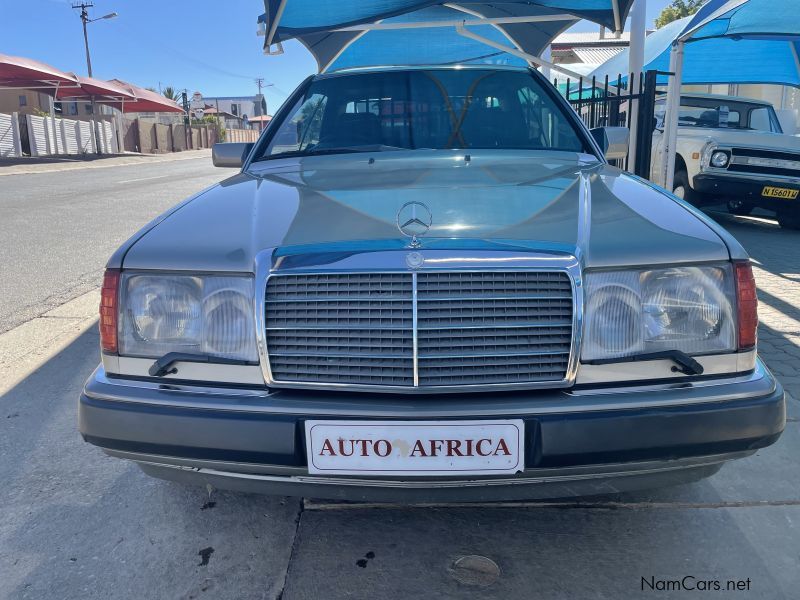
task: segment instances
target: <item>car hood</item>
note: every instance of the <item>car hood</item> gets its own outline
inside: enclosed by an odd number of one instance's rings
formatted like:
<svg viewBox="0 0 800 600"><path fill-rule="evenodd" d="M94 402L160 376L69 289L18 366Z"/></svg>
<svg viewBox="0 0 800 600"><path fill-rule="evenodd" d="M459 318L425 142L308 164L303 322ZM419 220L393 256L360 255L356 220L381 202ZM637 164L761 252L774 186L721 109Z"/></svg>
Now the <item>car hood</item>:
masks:
<svg viewBox="0 0 800 600"><path fill-rule="evenodd" d="M417 150L412 152L337 155L266 161L213 187L185 203L144 232L126 252L123 268L207 271L253 272L256 255L266 249L282 255L327 252L352 252L406 248L410 240L397 229L397 213L407 202L421 202L431 211L431 227L421 240L424 249L458 249L549 250L576 254L587 268L726 260L730 255L714 224L659 189L586 155L557 152L476 151L467 157L462 152Z"/></svg>
<svg viewBox="0 0 800 600"><path fill-rule="evenodd" d="M688 137L708 139L722 146L731 146L773 148L780 150L800 152L800 138L790 135L768 132L730 129L710 128L680 127L679 132L680 137Z"/></svg>

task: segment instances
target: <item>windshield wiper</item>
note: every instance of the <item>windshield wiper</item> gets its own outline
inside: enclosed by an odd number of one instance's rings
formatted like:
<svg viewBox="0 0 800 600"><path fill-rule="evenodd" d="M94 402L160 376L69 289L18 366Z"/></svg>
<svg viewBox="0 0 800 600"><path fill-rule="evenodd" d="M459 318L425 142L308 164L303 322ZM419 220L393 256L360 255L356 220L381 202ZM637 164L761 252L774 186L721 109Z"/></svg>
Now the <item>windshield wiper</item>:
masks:
<svg viewBox="0 0 800 600"><path fill-rule="evenodd" d="M177 362L186 362L229 365L250 365L249 361L219 357L208 355L174 352L170 352L156 360L150 367L148 371L149 375L155 377L162 377L169 374L175 374L179 371L173 365Z"/></svg>
<svg viewBox="0 0 800 600"><path fill-rule="evenodd" d="M664 359L672 360L675 364L671 370L674 372L679 372L688 375L701 375L704 371L704 367L696 360L684 352L679 350L668 350L658 352L646 353L630 356L615 358L599 359L588 361L585 364L599 365L619 363L636 362Z"/></svg>

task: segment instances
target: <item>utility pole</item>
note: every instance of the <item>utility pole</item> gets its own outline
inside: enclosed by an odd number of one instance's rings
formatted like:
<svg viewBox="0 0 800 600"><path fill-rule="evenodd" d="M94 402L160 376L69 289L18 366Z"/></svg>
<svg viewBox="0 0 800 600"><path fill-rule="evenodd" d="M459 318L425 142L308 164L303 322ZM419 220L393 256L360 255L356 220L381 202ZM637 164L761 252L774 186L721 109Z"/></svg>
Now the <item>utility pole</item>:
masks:
<svg viewBox="0 0 800 600"><path fill-rule="evenodd" d="M258 94L256 103L253 104L259 107L258 108L255 115L260 117L261 109L260 103L262 94L262 87L264 83L264 79L259 77L255 79L255 83L257 84L258 88ZM263 126L263 122L259 121L259 129Z"/></svg>
<svg viewBox="0 0 800 600"><path fill-rule="evenodd" d="M98 18L92 19L89 18L88 8L92 8L94 6L92 2L77 2L72 4L72 9L80 9L80 17L82 22L88 77L93 77L92 67L89 47L87 25L98 20L112 19L118 16L116 12L110 13ZM94 121L96 117L96 108L94 96L90 96L90 100L93 126L94 129ZM99 141L99 137L95 131L97 144L96 148L100 148Z"/></svg>
<svg viewBox="0 0 800 600"><path fill-rule="evenodd" d="M93 7L93 3L81 2L79 3L72 3L72 9L81 9L80 16L83 27L83 33L84 39L88 76L92 78L92 68L89 47L88 40L87 25L90 21L88 11L87 9Z"/></svg>

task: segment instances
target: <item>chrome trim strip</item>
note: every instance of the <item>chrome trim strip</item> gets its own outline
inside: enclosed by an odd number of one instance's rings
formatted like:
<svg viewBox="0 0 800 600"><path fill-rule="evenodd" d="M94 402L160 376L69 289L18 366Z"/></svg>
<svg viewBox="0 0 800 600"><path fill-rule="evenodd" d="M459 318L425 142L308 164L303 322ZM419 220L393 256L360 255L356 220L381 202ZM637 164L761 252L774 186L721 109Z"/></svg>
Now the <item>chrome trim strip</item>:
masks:
<svg viewBox="0 0 800 600"><path fill-rule="evenodd" d="M257 343L260 364L265 384L269 385L273 380L271 368L268 358L266 319L267 304L266 299L266 283L272 264L273 255L275 248L269 248L257 253L255 260L255 286L254 303Z"/></svg>
<svg viewBox="0 0 800 600"><path fill-rule="evenodd" d="M721 393L715 388L728 386L734 388L730 400L751 397L755 392L740 386L760 385L769 374L759 359L752 373L716 379L676 381L578 390L552 389L550 395L536 397L534 402L529 396L499 399L491 403L464 398L456 405L443 406L436 401L414 405L415 418L457 417L516 416L583 413L597 411L686 406L726 400L712 395ZM351 399L345 405L320 397L306 398L286 395L276 390L216 387L108 377L100 365L92 375L93 384L100 386L95 390L87 389L85 393L91 398L128 404L253 413L305 415L323 417L407 418L409 409L389 399L359 403ZM146 392L165 392L170 398L154 397ZM691 390L701 390L709 392L692 398ZM682 391L678 397L668 392ZM412 387L404 390L412 396Z"/></svg>
<svg viewBox="0 0 800 600"><path fill-rule="evenodd" d="M412 306L416 306L416 276L418 272L436 271L485 273L489 271L507 272L522 271L553 271L566 273L571 283L573 307L570 353L565 378L560 380L490 384L479 384L428 386L419 386L418 360L416 311L412 311L412 323L414 339L414 386L407 386L317 382L298 382L275 380L269 362L266 322L266 293L268 279L274 276L325 274L357 274L364 273L387 274L410 273L405 260L408 249L356 253L341 258L341 253L304 253L303 267L285 266L292 261L286 257L273 258L274 248L263 251L256 257L256 304L260 357L266 384L271 387L294 389L305 389L400 393L410 394L423 393L429 394L497 390L549 389L572 387L577 375L583 319L583 287L580 263L574 255L562 252L532 251L506 251L484 250L476 251L428 250L423 248L418 250L425 257L421 269L412 271Z"/></svg>
<svg viewBox="0 0 800 600"><path fill-rule="evenodd" d="M397 479L370 479L351 477L329 477L306 475L272 475L256 473L225 471L211 468L180 465L137 459L135 454L126 456L116 452L112 455L129 459L148 466L191 472L199 476L206 475L233 479L351 487L369 487L415 489L433 489L510 486L555 483L563 483L668 472L690 468L715 465L751 455L755 451L743 451L732 453L661 461L653 461L633 463L614 463L597 466L595 472L577 468L574 473L563 469L560 474L547 474L544 469L525 470L522 476L511 478L482 478L474 476L461 478L429 480Z"/></svg>
<svg viewBox="0 0 800 600"><path fill-rule="evenodd" d="M419 388L419 362L418 339L418 278L416 272L412 272L412 343L413 365L413 387Z"/></svg>

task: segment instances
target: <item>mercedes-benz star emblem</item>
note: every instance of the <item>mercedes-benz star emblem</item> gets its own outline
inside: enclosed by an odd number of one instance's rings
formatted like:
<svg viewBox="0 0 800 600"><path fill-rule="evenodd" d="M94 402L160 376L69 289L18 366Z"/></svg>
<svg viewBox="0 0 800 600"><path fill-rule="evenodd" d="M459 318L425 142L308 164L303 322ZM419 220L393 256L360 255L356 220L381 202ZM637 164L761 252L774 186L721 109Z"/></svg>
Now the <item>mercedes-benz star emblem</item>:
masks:
<svg viewBox="0 0 800 600"><path fill-rule="evenodd" d="M418 269L422 267L424 263L424 259L423 255L419 252L411 252L406 255L406 262L409 268L414 269Z"/></svg>
<svg viewBox="0 0 800 600"><path fill-rule="evenodd" d="M427 233L431 226L432 222L432 214L429 208L425 204L415 201L405 203L397 213L397 224L398 228L403 235L411 238L410 247L416 248L421 245L417 238Z"/></svg>

